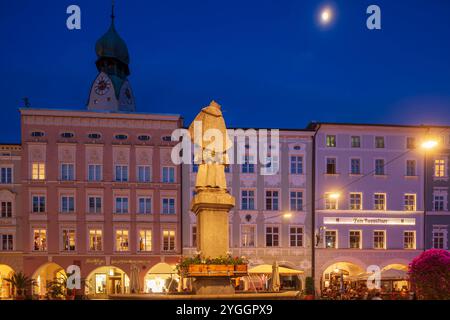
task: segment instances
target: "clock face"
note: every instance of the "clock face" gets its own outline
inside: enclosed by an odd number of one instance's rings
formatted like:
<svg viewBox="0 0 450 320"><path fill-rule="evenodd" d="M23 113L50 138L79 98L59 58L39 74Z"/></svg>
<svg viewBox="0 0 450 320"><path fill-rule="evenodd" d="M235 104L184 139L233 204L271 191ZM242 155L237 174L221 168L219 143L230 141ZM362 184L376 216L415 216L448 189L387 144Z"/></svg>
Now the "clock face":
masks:
<svg viewBox="0 0 450 320"><path fill-rule="evenodd" d="M111 84L110 80L106 77L101 77L97 79L95 85L95 92L100 95L102 95L106 94L109 90L111 86Z"/></svg>

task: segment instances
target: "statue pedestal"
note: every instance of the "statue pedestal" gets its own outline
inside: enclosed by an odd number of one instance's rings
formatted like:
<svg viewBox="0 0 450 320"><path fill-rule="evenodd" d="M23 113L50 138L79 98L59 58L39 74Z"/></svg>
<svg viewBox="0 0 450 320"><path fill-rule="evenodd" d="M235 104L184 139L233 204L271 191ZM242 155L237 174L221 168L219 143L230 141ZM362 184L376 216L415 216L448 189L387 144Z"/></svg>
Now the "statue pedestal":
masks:
<svg viewBox="0 0 450 320"><path fill-rule="evenodd" d="M229 210L235 206L235 198L228 193L221 190L216 191L215 189L210 190L206 189L198 192L194 197L191 204L191 210L197 215L197 250L200 251L202 256L206 258L213 258L226 256L229 249Z"/></svg>
<svg viewBox="0 0 450 320"><path fill-rule="evenodd" d="M200 251L202 257L211 258L225 257L229 251L229 210L235 206L235 198L223 190L214 188L206 188L199 191L194 197L191 204L191 210L197 215L197 250ZM234 294L235 290L230 281L230 277L221 275L217 276L212 276L203 277L196 277L193 290L197 294L204 294L208 295L217 294Z"/></svg>

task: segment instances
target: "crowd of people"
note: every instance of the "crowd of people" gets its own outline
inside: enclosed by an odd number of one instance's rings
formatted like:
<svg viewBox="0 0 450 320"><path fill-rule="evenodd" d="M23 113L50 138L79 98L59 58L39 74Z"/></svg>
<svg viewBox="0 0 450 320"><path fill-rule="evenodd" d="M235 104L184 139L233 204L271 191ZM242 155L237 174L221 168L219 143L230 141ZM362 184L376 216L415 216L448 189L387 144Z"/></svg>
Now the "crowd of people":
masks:
<svg viewBox="0 0 450 320"><path fill-rule="evenodd" d="M411 292L405 287L400 290L387 291L383 286L379 289L370 289L364 284L358 284L353 286L347 285L332 285L322 291L322 299L335 300L412 300L416 299L415 294Z"/></svg>

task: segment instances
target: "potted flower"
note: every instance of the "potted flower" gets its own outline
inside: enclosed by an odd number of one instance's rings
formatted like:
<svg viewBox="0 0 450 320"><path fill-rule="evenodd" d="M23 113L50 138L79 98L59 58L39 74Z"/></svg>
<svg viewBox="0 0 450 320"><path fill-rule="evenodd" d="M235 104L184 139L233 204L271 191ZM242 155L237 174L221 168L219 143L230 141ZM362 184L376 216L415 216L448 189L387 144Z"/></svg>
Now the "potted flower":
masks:
<svg viewBox="0 0 450 320"><path fill-rule="evenodd" d="M307 300L314 300L314 287L313 278L311 277L306 277L305 282L305 292L304 299Z"/></svg>
<svg viewBox="0 0 450 320"><path fill-rule="evenodd" d="M10 282L15 291L15 294L14 299L17 300L24 300L25 298L26 293L27 289L35 285L36 285L35 281L27 276L22 272L17 272L19 273L14 273L11 278L7 278L3 280Z"/></svg>
<svg viewBox="0 0 450 320"><path fill-rule="evenodd" d="M222 256L214 258L205 258L198 254L192 257L181 258L177 266L178 272L182 275L188 274L192 276L231 276L237 272L242 273L247 271L247 263L245 258L233 257L230 255Z"/></svg>

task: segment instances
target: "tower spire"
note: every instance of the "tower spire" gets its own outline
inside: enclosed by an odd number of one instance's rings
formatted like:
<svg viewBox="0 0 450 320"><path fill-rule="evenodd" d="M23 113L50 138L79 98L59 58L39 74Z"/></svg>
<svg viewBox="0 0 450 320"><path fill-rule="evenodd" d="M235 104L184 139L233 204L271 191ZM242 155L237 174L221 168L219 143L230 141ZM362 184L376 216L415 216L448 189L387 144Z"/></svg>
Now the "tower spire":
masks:
<svg viewBox="0 0 450 320"><path fill-rule="evenodd" d="M112 23L114 23L114 17L115 19L114 10L115 4L114 0L112 0L111 16Z"/></svg>

